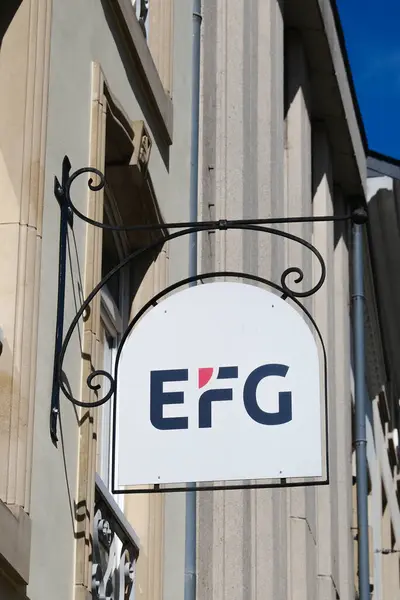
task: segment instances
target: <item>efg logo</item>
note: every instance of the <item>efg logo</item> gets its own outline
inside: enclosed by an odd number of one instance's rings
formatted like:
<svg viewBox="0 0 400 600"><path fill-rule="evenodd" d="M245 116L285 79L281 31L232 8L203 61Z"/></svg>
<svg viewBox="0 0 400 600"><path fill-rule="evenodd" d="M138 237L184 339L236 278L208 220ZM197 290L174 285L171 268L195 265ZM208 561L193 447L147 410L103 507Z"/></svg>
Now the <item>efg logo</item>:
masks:
<svg viewBox="0 0 400 600"><path fill-rule="evenodd" d="M257 399L257 388L261 381L269 377L286 377L289 367L282 364L264 364L253 370L246 379L243 386L242 400L245 408L250 418L259 424L272 426L287 423L292 420L292 393L288 391L279 393L279 408L277 412L268 412L260 408ZM189 369L175 369L173 370L154 370L150 372L150 419L153 426L159 430L170 430L189 429L188 417L163 417L163 405L184 404L185 396L183 391L164 392L164 383L173 382L184 382L189 380ZM225 387L216 389L208 389L199 395L198 406L198 428L212 428L212 402L234 401L232 387ZM239 378L238 366L225 366L218 369L217 380L234 380ZM198 368L198 389L204 388L210 381L214 372L214 368Z"/></svg>
<svg viewBox="0 0 400 600"><path fill-rule="evenodd" d="M126 486L221 481L240 482L248 480L319 477L323 475L323 428L325 414L321 415L321 394L326 384L319 379L322 373L317 337L298 309L274 293L255 285L240 282L216 281L189 287L170 294L142 316L130 332L122 349L116 374L116 434L114 438L118 457L117 484L122 489ZM136 447L141 447L141 461L131 461Z"/></svg>

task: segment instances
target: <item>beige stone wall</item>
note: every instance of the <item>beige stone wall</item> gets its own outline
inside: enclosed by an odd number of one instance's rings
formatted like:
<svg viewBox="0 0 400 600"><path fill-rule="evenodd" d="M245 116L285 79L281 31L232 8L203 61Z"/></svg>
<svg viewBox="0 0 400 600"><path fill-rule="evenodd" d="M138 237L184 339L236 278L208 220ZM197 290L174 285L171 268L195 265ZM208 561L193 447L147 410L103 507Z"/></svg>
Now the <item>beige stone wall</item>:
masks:
<svg viewBox="0 0 400 600"><path fill-rule="evenodd" d="M302 22L295 4L275 2L214 0L203 6L202 175L202 218L228 218L344 214L348 206L342 190L334 184L343 178L337 167L329 129L322 106L317 104L316 78L300 26ZM325 342L328 356L331 480L330 487L203 493L198 497L198 596L200 600L211 598L273 598L277 600L320 600L338 597L348 600L354 597L354 575L352 546L350 344L349 301L349 231L346 223L322 224L289 225L285 229L315 244L326 260L327 276L324 286L312 299L305 299L304 304L313 313ZM221 232L203 237L202 268L233 268L263 274L278 283L284 268L295 265L303 269L305 276L298 289L307 289L320 277L320 269L308 252L278 238L274 241L251 234ZM299 24L297 32L294 26L295 15Z"/></svg>
<svg viewBox="0 0 400 600"><path fill-rule="evenodd" d="M0 191L0 226L4 247L0 259L0 268L3 284L0 299L4 347L1 363L0 408L0 498L13 505L20 505L29 511L36 370L36 344L39 298L54 291L46 262L40 287L42 224L47 118L51 124L48 142L52 153L47 178L47 200L52 203L53 243L49 243L49 214L47 218L47 251L57 257L58 209L51 192L53 175L60 175L61 162L57 162L71 147L63 135L62 121L65 115L74 129L73 120L86 112L91 103L91 123L82 137L88 141L77 152L83 157L88 149L90 165L104 169L105 118L106 104L103 94L103 76L99 67L95 67L91 78L91 56L80 54L87 72L86 84L93 80L91 98L88 94L77 110L68 103L68 92L57 107L57 77L62 70L71 84L70 95L77 84L73 66L70 72L64 62L64 53L57 48L60 12L56 10L53 26L53 72L50 113L46 112L50 51L50 0L24 0L2 42L0 57L1 106ZM51 569L48 558L48 538L55 534L54 543L63 549L59 557L69 581L66 587L56 572L53 577L66 595L72 582L68 566L76 552L73 578L77 598L85 597L91 585L90 546L94 487L96 412L81 409L72 420L68 410L61 426L60 464L52 460L46 465L40 460L42 438L48 456L58 454L46 441L46 418L40 417L36 428L35 475L33 517L35 525L32 566L34 573L31 591L34 599L43 584L40 563ZM162 593L163 555L163 497L151 496L127 503L127 510L133 524L142 535L142 555L138 568L138 590L141 597L156 600ZM72 252L74 287L78 289L82 275L84 287L79 294L87 295L99 278L101 262L101 230L78 226L75 235L76 248ZM172 95L173 22L172 1L153 6L151 50L165 89ZM83 383L92 365L102 366L99 356L99 303L95 301L88 319L80 330L81 343L74 337L74 347L81 350L87 358L83 362ZM145 294L153 293L165 284L168 268L164 251L144 283ZM83 197L83 210L94 219L102 220L102 194L90 194L85 207L85 189L82 185L73 191ZM39 377L51 382L54 312L48 322L47 351L50 360L40 362ZM43 483L46 472L50 478L55 477L67 503L53 502ZM160 167L155 147L151 171L157 188L161 179L165 190L165 169ZM37 410L44 416L49 409L50 395L38 392L39 402ZM66 322L73 311L71 303L73 291L68 284ZM68 17L71 23L80 18L71 4ZM47 504L47 526L37 506ZM70 509L72 514L72 532L65 527ZM88 401L88 391L84 382L81 397ZM78 166L72 152L73 168L87 164L86 158ZM100 46L105 42L98 28L98 42ZM69 358L68 365L79 372L79 360L75 367ZM30 536L26 535L27 553L30 549ZM182 175L182 169L174 168L175 176ZM60 129L54 128L54 120L61 123ZM76 378L70 381L77 391ZM62 484L64 469L67 486ZM117 84L112 90L120 96ZM61 558L69 554L68 564ZM47 591L53 596L51 583ZM51 524L58 520L57 529Z"/></svg>
<svg viewBox="0 0 400 600"><path fill-rule="evenodd" d="M287 84L285 130L285 198L284 215L313 214L312 200L314 183L312 179L312 158L315 150L313 146L311 120L311 101L308 66L301 37L297 31L289 31L285 36L286 62L284 66ZM316 490L312 488L298 488L285 491L287 499L287 507L280 519L287 522L287 535L282 548L282 554L287 556L289 574L287 588L288 598L297 598L308 597L316 600L316 587L318 570L316 549L317 539L316 504ZM310 283L319 277L318 266L314 269L309 252L289 242L286 253L286 265L302 265L306 280L299 284L304 290L310 288ZM312 227L307 223L287 227L288 231L318 245L318 240L312 239ZM313 298L306 298L303 304L312 311ZM306 564L303 556L309 557ZM314 238L319 234L314 230ZM323 228L322 240L325 232ZM283 264L281 269L287 268ZM297 290L297 285L292 286Z"/></svg>
<svg viewBox="0 0 400 600"><path fill-rule="evenodd" d="M212 211L216 218L244 218L281 215L284 210L284 98L283 73L283 15L276 1L254 2L216 0L203 5L202 162L202 206L204 218ZM198 498L198 600L225 598L228 593L230 598L286 598L290 567L287 551L288 530L286 512L287 495L286 491L245 490L233 491L202 492ZM285 263L285 245L279 240L273 241L266 235L228 231L215 233L215 242L204 236L202 268L242 270L267 276L280 277Z"/></svg>
<svg viewBox="0 0 400 600"><path fill-rule="evenodd" d="M32 448L36 370L36 346L38 323L39 279L41 258L42 216L44 193L45 150L50 41L51 0L23 0L8 26L1 41L0 50L0 228L2 250L0 254L0 325L3 335L3 349L0 359L0 528L1 532L0 553L0 597L12 600L22 600L25 596L30 567L31 523L29 515L31 499Z"/></svg>
<svg viewBox="0 0 400 600"><path fill-rule="evenodd" d="M173 0L152 0L149 15L149 37L148 42L152 56L164 87L167 93L172 97L172 91L173 83L172 79L173 75L173 41L174 29L173 25L174 19L174 4Z"/></svg>
<svg viewBox="0 0 400 600"><path fill-rule="evenodd" d="M3 249L0 258L1 291L0 298L1 325L4 336L4 348L0 365L0 493L2 501L23 506L29 512L30 498L34 392L36 376L36 346L37 332L44 182L46 124L50 36L51 0L23 0L2 41L0 52L0 229Z"/></svg>
<svg viewBox="0 0 400 600"><path fill-rule="evenodd" d="M47 139L46 168L44 172L43 259L40 270L40 312L37 351L38 362L35 395L35 412L31 509L32 522L31 575L28 592L32 600L84 598L91 587L91 532L94 485L96 417L95 411L75 410L61 394L61 413L58 448L52 446L49 434L49 422L58 264L59 208L53 194L54 175L60 176L62 158L68 153L73 170L89 164L104 168L104 114L106 107L101 95L102 86L99 71L93 75L93 63L97 62L116 100L130 120L144 120L153 140L149 169L156 198L165 219L187 218L186 191L188 183L190 128L190 99L186 65L174 79L178 110L174 123L175 147L169 148L163 136L161 121L164 117L143 93L142 80L132 73L132 56L121 53L121 32L114 24L109 3L83 4L78 0L54 0L52 17L50 90L47 117ZM65 332L76 311L76 305L98 279L101 256L101 233L75 219L73 230L70 234L71 255L68 259L65 324ZM163 501L152 496L148 514L134 507L129 512L133 525L143 536L143 559L138 566L138 581L143 589L142 597L151 600L160 598L163 573ZM79 398L89 398L85 381L90 361L97 366L101 365L98 304L94 303L89 319L74 333L63 368L73 392ZM102 195L88 193L87 182L83 176L73 185L72 198L83 213L102 220ZM186 241L173 248L174 262L172 266L165 260L160 281L154 283L154 290L167 278L172 281L187 274ZM189 28L184 26L187 36L181 36L179 50L173 46L173 56L182 51L182 41L190 48L191 36ZM161 84L153 65L150 83L160 96ZM180 11L176 18L191 21L191 15ZM191 64L188 51L179 58L184 63ZM159 579L154 578L152 569L155 564ZM172 121L163 127L172 127Z"/></svg>
<svg viewBox="0 0 400 600"><path fill-rule="evenodd" d="M96 450L98 409L78 408L79 444L79 457L77 479L76 506L76 518L75 599L83 600L91 589L91 556L92 552L91 541L93 534L94 483L96 467ZM91 304L88 316L81 325L82 335L81 341L83 359L81 400L89 402L95 398L94 393L86 386L86 380L92 369L102 369L100 321L100 297L98 296ZM93 64L92 72L90 158L89 164L103 172L105 152L105 130L107 103L104 94L104 79L98 64ZM102 230L94 227L87 228L83 296L86 298L101 278ZM103 192L89 192L87 214L92 220L103 221Z"/></svg>
<svg viewBox="0 0 400 600"><path fill-rule="evenodd" d="M97 411L74 410L61 395L60 443L57 449L50 442L48 427L52 379L57 271L59 208L53 196L53 175L59 176L63 156L68 153L74 169L90 164L103 170L107 102L103 93L105 80L130 120L144 119L154 141L149 168L163 218L172 221L188 219L190 124L191 6L187 0L152 0L149 45L160 79L152 70L153 88L173 98L173 145L169 148L159 120L132 68L130 46L121 40L107 1L92 4L74 0L23 0L0 47L0 231L2 235L0 313L5 345L0 362L0 499L12 507L14 521L29 524L28 511L32 518L32 544L28 526L16 527L25 542L19 547L0 549L1 555L13 549L12 560L23 574L19 589L0 565L0 595L15 600L25 593L30 550L30 600L86 600L91 584L91 545L97 422ZM332 139L332 123L310 95L314 77L302 34L285 29L284 3L276 0L207 0L203 5L201 164L201 213L204 219L342 213L348 209L345 189L355 185L348 165L354 158L350 143L339 163ZM352 543L350 326L349 321L349 239L347 225L295 226L289 230L313 241L324 255L329 273L324 287L313 300L305 300L321 328L328 349L331 475L330 488L202 493L198 498L198 600L240 599L311 600L353 599L355 578ZM184 495L128 497L124 509L141 540L136 593L141 600L182 600L184 567ZM202 236L202 268L242 269L278 280L288 263L304 267L304 285L319 276L306 253L283 241L252 233L220 232ZM76 312L77 294L88 294L100 277L102 233L75 220L72 262L67 285L66 327ZM90 396L85 381L91 365L102 367L99 301L73 341L64 366L74 392L86 401ZM133 312L161 287L187 275L187 240L180 240L164 250L149 269L132 306ZM379 533L375 522L375 537L383 546L391 543L391 525L398 536L399 513L387 458L385 433L377 428L379 452L368 459L377 466L376 481L384 480L388 501ZM363 159L327 2L321 2L359 167ZM384 579L379 588L382 599L398 590L398 560L395 555L373 558ZM84 180L74 186L74 199L81 210L93 218L102 219L102 193L89 193Z"/></svg>

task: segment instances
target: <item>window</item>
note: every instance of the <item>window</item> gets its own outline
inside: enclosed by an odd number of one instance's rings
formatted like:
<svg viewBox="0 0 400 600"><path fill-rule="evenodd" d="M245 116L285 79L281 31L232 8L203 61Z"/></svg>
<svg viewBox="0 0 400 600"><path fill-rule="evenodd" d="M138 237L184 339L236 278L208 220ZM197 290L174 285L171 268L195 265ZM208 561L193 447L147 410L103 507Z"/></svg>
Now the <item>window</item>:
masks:
<svg viewBox="0 0 400 600"><path fill-rule="evenodd" d="M112 588L115 582L125 581L125 593L130 599L135 592L134 577L143 597L162 600L164 496L154 495L111 495L111 465L119 456L112 457L113 402L108 402L96 410L95 432L88 429L88 442L97 435L95 502L92 534L93 544L93 575L92 582L93 598L98 599L107 588L112 599L118 595L117 588ZM147 159L149 155L147 124L140 120L132 122L128 119L121 106L107 88L100 67L95 65L94 87L96 98L101 97L101 102L94 102L94 130L102 135L96 135L95 158L92 163L105 173L103 212L95 218L113 225L155 223L162 221L149 170L135 154L143 147L137 141L146 139ZM128 264L111 278L101 292L100 305L95 326L96 338L100 343L96 348L96 367L113 373L119 343L132 315L158 291L166 286L168 265L168 247L146 254ZM163 237L164 231L125 231L93 230L97 236L93 248L94 256L101 258L101 272L99 260L93 261L93 278L94 284L129 254ZM138 548L135 531L141 539L141 554L136 567ZM79 556L87 556L88 539L79 551ZM91 480L86 471L87 460L80 476L85 480ZM142 460L139 453L136 460Z"/></svg>
<svg viewBox="0 0 400 600"><path fill-rule="evenodd" d="M139 122L130 123L109 93L105 91L107 105L105 143L105 178L103 222L113 226L129 223L157 222L160 218L150 176L146 169L138 169L133 159L135 151L133 141L139 137L142 130ZM100 314L101 319L99 336L102 345L103 369L114 375L116 354L121 336L128 326L133 301L138 302L138 290L143 287L144 279L150 274L158 253L144 256L130 263L114 274L101 291ZM102 235L101 278L105 276L129 254L155 240L162 232L119 231L104 229ZM112 441L113 401L108 401L99 408L97 456L97 471L106 487L111 490ZM123 495L118 494L118 504L122 506Z"/></svg>
<svg viewBox="0 0 400 600"><path fill-rule="evenodd" d="M120 337L128 323L130 298L129 269L125 267L111 278L108 285L101 290L101 322L100 335L103 353L103 367L107 372L114 373L116 353ZM99 418L99 439L97 463L97 471L107 488L111 491L112 485L111 477L112 451L112 434L113 402L110 401L101 406ZM106 274L124 258L128 252L127 242L123 232L104 230L103 235L102 268L102 277ZM110 189L105 191L104 204L104 221L113 225L117 224L116 219L117 209L112 198ZM116 502L122 509L123 501L123 496L119 495Z"/></svg>
<svg viewBox="0 0 400 600"><path fill-rule="evenodd" d="M149 0L132 0L132 4L135 11L136 17L139 23L146 38L148 38L149 28L149 20L148 16L149 10Z"/></svg>

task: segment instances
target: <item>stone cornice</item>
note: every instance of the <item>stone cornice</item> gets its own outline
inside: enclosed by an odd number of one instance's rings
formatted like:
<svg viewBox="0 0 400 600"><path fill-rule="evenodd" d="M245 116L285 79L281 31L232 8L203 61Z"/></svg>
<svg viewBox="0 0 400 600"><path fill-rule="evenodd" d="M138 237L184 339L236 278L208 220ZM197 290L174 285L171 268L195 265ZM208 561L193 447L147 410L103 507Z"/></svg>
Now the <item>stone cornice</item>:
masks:
<svg viewBox="0 0 400 600"><path fill-rule="evenodd" d="M171 99L165 91L141 28L132 8L131 0L103 0L103 4L107 4L112 14L116 28L113 34L117 34L123 44L131 60L131 65L138 75L138 80L144 96L160 135L169 146L172 142L173 116L173 107Z"/></svg>

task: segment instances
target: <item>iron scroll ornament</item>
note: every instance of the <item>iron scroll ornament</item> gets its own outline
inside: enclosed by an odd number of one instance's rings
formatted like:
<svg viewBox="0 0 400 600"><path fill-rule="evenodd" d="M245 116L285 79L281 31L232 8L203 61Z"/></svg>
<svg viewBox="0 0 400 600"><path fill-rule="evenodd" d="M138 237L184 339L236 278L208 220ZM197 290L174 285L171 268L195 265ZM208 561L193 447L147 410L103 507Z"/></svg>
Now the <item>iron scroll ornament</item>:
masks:
<svg viewBox="0 0 400 600"><path fill-rule="evenodd" d="M101 389L101 385L93 383L95 378L102 376L109 380L110 388L104 397L91 402L84 402L74 398L68 389L62 376L62 367L67 347L75 328L98 292L104 287L111 278L130 262L144 253L162 247L166 241L174 239L203 230L198 228L191 228L169 235L164 238L130 254L106 275L93 290L81 306L73 320L67 332L60 351L57 370L58 382L60 388L68 399L77 406L90 408L102 405L111 398L115 390L115 381L111 374L103 370L95 370L90 373L87 379L87 384L90 389L97 392ZM319 280L311 290L299 292L291 291L286 282L287 278L294 273L297 277L294 283L299 283L303 278L303 272L297 267L288 268L282 273L280 286L264 278L244 273L227 271L207 273L182 280L167 288L168 293L193 281L204 280L222 276L249 279L271 287L280 292L284 298L288 297L295 301L300 297L312 296L321 287L326 276L325 267L323 260L319 253L313 248L314 253L320 258L323 269ZM258 226L249 226L232 227L232 229L241 229L264 232L271 232L275 230ZM152 298L146 305L150 307L165 295L163 291ZM296 303L307 315L311 320L311 316L298 300ZM296 238L285 232L280 232L290 239ZM304 245L311 246L306 242L302 241Z"/></svg>
<svg viewBox="0 0 400 600"><path fill-rule="evenodd" d="M266 225L316 222L349 221L354 216L299 217L208 221L194 222L159 223L143 225L126 225L116 226L94 220L88 217L76 208L71 199L71 186L78 177L85 174L98 177L98 182L94 184L92 176L88 180L88 188L94 192L99 191L105 187L106 181L103 173L92 167L81 168L69 175L71 165L66 157L63 163L63 177L61 185L56 178L55 187L55 194L61 206L59 288L57 311L57 322L52 399L50 419L50 431L53 442L57 444L57 423L59 411L59 393L60 389L72 404L86 408L93 408L101 405L113 398L116 403L116 377L119 357L125 340L139 318L156 303L169 293L192 282L222 277L229 277L247 279L269 287L280 293L283 299L290 298L303 312L316 330L323 352L324 362L326 433L328 435L327 416L326 352L322 336L312 316L298 299L313 296L322 286L326 277L326 267L320 252L309 242L288 232L273 228ZM307 290L293 289L292 285L301 283L304 279L303 270L297 266L285 268L278 284L262 277L234 271L225 271L206 273L184 279L168 287L157 294L134 316L123 335L117 351L117 356L113 374L101 369L93 370L87 378L87 387L98 395L107 384L108 390L99 398L90 402L84 402L74 397L66 384L63 375L63 363L68 345L75 329L94 298L113 276L130 263L144 254L162 248L165 243L185 236L213 230L244 230L274 235L299 244L311 252L320 265L320 275L318 281ZM64 305L66 269L66 240L68 225L72 226L72 215L93 226L114 231L160 231L164 234L162 238L129 254L108 273L104 276L87 297L76 314L63 339ZM260 484L255 487L275 487L275 484ZM293 283L289 284L289 278L295 276ZM172 229L180 229L172 233L167 232ZM99 382L99 378L103 378L103 385ZM328 458L326 454L326 463L328 471ZM161 488L165 491L171 488ZM226 485L220 489L227 489Z"/></svg>

